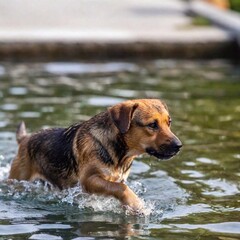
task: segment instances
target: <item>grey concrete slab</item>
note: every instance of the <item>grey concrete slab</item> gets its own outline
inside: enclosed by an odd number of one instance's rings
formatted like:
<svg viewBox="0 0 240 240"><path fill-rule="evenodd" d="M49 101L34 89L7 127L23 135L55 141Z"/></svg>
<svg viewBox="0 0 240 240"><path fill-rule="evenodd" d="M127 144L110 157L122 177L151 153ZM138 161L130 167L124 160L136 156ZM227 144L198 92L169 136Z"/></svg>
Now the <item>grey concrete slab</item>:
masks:
<svg viewBox="0 0 240 240"><path fill-rule="evenodd" d="M45 54L54 57L61 56L61 51L68 56L79 58L89 55L94 55L95 50L99 53L98 56L111 57L118 57L127 56L129 51L129 56L142 56L147 55L155 57L187 57L193 57L195 53L199 52L198 47L208 46L204 51L207 57L211 55L216 56L219 50L228 48L232 46L233 40L232 36L227 31L214 27L195 27L191 26L191 18L185 14L188 8L186 2L179 0L164 1L148 0L71 0L59 0L55 1L43 0L14 0L8 1L4 0L0 0L0 58L7 58L17 56L35 57ZM200 57L205 55L197 53L196 56ZM214 46L210 50L209 46Z"/></svg>

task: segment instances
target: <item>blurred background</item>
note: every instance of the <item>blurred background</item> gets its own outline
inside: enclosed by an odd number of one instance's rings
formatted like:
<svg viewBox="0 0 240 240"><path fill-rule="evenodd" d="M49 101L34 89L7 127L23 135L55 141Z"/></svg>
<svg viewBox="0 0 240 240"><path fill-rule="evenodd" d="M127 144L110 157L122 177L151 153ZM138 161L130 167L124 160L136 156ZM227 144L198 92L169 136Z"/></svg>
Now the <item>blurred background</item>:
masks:
<svg viewBox="0 0 240 240"><path fill-rule="evenodd" d="M240 0L171 0L167 1L159 0L62 0L54 1L40 0L0 0L0 239L69 239L73 240L92 239L182 239L237 240L240 236L240 224L239 220L240 206L239 198L240 194L240 70L239 64L240 48ZM11 162L17 151L15 135L16 127L21 120L25 121L29 133L51 127L66 127L74 123L87 120L108 107L125 100L135 98L159 98L167 103L172 119L172 130L180 138L184 145L179 155L169 161L160 161L147 155L140 156L134 162L127 184L143 199L147 211L146 216L129 216L115 199L86 194L78 187L61 191L49 187L38 182L7 182L7 178Z"/></svg>
<svg viewBox="0 0 240 240"><path fill-rule="evenodd" d="M24 1L14 0L8 2L1 0L0 5L0 58L16 60L20 59L67 60L79 59L130 58L196 58L239 58L239 0L194 0L190 1L176 0L166 1L146 0L127 0L121 1L99 0L71 0L67 1L61 0L50 2L46 0L38 1L22 0Z"/></svg>

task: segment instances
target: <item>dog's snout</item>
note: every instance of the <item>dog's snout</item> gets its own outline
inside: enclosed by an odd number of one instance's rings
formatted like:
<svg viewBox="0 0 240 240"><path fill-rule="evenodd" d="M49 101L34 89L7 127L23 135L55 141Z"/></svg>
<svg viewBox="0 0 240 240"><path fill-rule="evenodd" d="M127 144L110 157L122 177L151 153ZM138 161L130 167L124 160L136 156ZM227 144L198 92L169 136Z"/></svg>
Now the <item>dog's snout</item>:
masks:
<svg viewBox="0 0 240 240"><path fill-rule="evenodd" d="M178 150L182 147L182 143L177 137L175 138L171 141L171 146L176 149Z"/></svg>

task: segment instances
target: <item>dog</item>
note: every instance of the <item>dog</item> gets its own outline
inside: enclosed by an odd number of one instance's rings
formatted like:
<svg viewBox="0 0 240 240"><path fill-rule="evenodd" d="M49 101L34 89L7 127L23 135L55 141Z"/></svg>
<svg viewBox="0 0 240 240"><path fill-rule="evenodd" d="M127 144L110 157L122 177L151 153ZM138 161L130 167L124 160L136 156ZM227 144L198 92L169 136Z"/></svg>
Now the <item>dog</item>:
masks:
<svg viewBox="0 0 240 240"><path fill-rule="evenodd" d="M135 100L129 100L115 105L96 115L87 121L73 125L67 128L54 128L42 130L31 135L27 134L24 122L21 123L17 130L17 140L19 147L17 155L13 161L10 170L9 179L26 180L32 181L37 180L41 180L49 182L53 185L61 189L71 187L79 183L85 192L115 197L125 206L135 211L140 211L143 207L143 203L138 197L125 183L130 171L133 160L136 156L146 153L159 159L167 160L171 158L178 153L182 145L181 141L170 131L171 119L166 104L157 99L137 99Z"/></svg>

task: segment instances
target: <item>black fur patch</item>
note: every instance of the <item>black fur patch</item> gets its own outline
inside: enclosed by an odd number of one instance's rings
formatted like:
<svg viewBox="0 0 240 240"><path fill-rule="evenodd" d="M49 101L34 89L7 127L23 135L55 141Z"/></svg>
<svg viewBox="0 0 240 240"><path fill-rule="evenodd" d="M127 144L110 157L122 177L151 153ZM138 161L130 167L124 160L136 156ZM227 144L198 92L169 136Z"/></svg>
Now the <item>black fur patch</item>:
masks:
<svg viewBox="0 0 240 240"><path fill-rule="evenodd" d="M128 149L127 145L126 144L122 135L123 134L118 134L115 140L111 142L113 148L116 156L118 158L118 162L120 163L124 156L125 156Z"/></svg>
<svg viewBox="0 0 240 240"><path fill-rule="evenodd" d="M92 137L94 142L96 143L96 153L98 157L99 157L101 161L108 165L114 165L114 162L112 158L107 150L98 139L96 139L92 134L91 137Z"/></svg>
<svg viewBox="0 0 240 240"><path fill-rule="evenodd" d="M59 186L61 185L59 181L61 178L65 179L72 173L77 171L77 163L72 149L74 137L80 125L76 125L68 128L56 128L44 130L38 133L33 135L30 140L28 146L28 150L30 157L36 161L40 167L47 179Z"/></svg>

